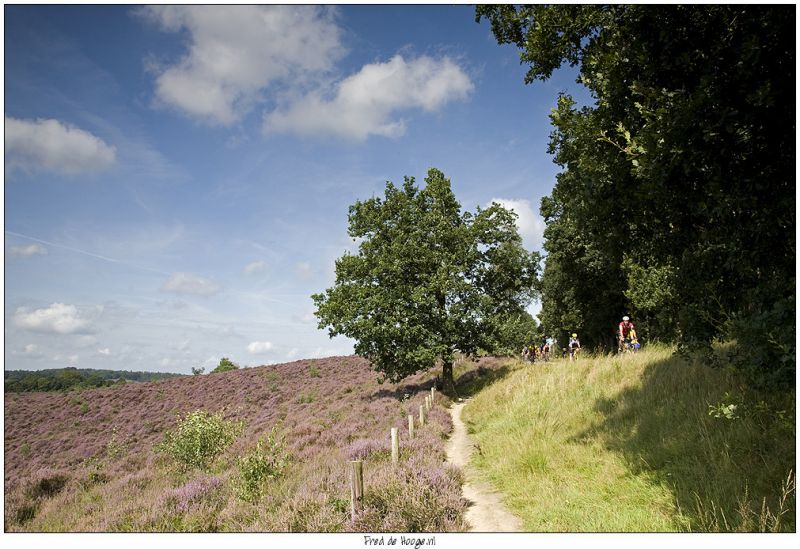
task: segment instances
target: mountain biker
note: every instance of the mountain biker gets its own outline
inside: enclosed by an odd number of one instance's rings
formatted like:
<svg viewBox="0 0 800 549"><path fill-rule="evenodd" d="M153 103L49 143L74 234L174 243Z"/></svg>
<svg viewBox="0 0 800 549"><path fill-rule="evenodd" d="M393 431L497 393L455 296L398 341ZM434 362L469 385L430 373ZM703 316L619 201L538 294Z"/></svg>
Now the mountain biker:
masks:
<svg viewBox="0 0 800 549"><path fill-rule="evenodd" d="M568 343L568 347L569 351L570 361L577 358L576 354L581 348L580 342L578 338L576 333L572 333Z"/></svg>
<svg viewBox="0 0 800 549"><path fill-rule="evenodd" d="M619 324L618 329L618 335L619 351L622 351L625 345L626 340L630 339L631 333L635 337L636 332L634 324L630 320L629 316L623 316L622 320Z"/></svg>

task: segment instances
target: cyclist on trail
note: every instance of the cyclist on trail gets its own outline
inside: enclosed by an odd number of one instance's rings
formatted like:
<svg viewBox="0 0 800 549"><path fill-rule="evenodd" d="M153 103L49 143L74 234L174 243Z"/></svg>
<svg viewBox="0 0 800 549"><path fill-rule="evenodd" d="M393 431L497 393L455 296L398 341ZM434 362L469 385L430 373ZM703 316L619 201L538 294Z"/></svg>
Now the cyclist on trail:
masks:
<svg viewBox="0 0 800 549"><path fill-rule="evenodd" d="M625 347L626 343L636 338L636 332L635 327L628 316L624 316L618 327L618 335L619 351L621 352Z"/></svg>
<svg viewBox="0 0 800 549"><path fill-rule="evenodd" d="M571 361L577 358L577 353L581 347L580 342L578 338L576 333L572 333L568 343L568 348L569 352L570 360Z"/></svg>

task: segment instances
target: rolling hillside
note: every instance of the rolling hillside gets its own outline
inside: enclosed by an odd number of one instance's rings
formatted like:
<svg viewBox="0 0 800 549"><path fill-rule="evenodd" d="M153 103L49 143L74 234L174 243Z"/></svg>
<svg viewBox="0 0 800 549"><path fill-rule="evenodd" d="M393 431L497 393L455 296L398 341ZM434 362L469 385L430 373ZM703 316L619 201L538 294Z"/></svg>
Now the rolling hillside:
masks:
<svg viewBox="0 0 800 549"><path fill-rule="evenodd" d="M433 373L420 374L401 384L379 384L367 361L354 357L340 357L245 369L221 373L65 393L5 394L5 439L6 531L460 531L464 529L460 471L444 465L444 440L451 427L449 415L440 405L447 400L440 394L427 424L416 432L412 446L407 443L407 414L416 415L432 384ZM181 470L155 448L176 425L176 420L197 409L221 413L226 419L243 421L243 431L208 470ZM285 437L284 449L290 457L287 471L269 482L263 497L254 502L237 497L238 459L253 449L258 438L274 429ZM364 459L365 495L364 510L357 522L351 524L347 460ZM390 427L400 428L401 460L396 468L390 463ZM488 358L479 363L482 372L489 372L499 362Z"/></svg>

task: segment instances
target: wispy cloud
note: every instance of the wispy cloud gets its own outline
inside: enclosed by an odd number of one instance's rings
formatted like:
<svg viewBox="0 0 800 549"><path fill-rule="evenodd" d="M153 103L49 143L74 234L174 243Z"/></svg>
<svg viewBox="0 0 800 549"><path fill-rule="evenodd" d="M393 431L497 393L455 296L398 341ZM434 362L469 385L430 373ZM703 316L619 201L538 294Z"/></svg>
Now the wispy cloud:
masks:
<svg viewBox="0 0 800 549"><path fill-rule="evenodd" d="M220 285L213 281L190 273L176 272L171 275L161 288L162 291L167 292L204 296L210 296L219 293L222 289Z"/></svg>
<svg viewBox="0 0 800 549"><path fill-rule="evenodd" d="M331 98L326 90L314 91L292 103L286 108L267 113L264 118L264 131L270 132L292 133L308 136L328 135L362 142L370 136L399 137L407 131L405 121L397 115L406 109L420 109L430 112L436 111L449 102L467 97L474 87L467 73L450 58L435 59L425 55L408 61L401 55L396 55L387 62L364 65L360 71L337 84Z"/></svg>
<svg viewBox="0 0 800 549"><path fill-rule="evenodd" d="M312 78L331 69L343 52L340 42L341 31L334 21L332 10L313 6L237 6L234 10L229 6L159 6L146 7L137 11L142 17L156 23L166 32L188 32L189 48L180 61L172 65L153 68L156 73L155 92L161 102L191 116L218 125L230 125L237 121L258 102L264 89L277 82L287 84Z"/></svg>
<svg viewBox="0 0 800 549"><path fill-rule="evenodd" d="M315 273L311 265L307 262L302 261L295 264L295 272L297 276L303 280L307 281L313 278Z"/></svg>
<svg viewBox="0 0 800 549"><path fill-rule="evenodd" d="M17 170L25 172L45 171L62 175L76 175L100 172L113 166L116 160L116 149L89 132L53 119L22 120L5 116L5 164L7 173Z"/></svg>
<svg viewBox="0 0 800 549"><path fill-rule="evenodd" d="M13 246L9 247L9 255L17 257L29 257L37 255L47 255L48 253L47 249L43 246L39 244L31 244L27 246Z"/></svg>
<svg viewBox="0 0 800 549"><path fill-rule="evenodd" d="M255 261L250 263L245 267L243 271L245 275L254 275L266 271L267 267L266 263L263 261Z"/></svg>
<svg viewBox="0 0 800 549"><path fill-rule="evenodd" d="M113 263L120 264L150 272L164 275L168 275L168 273L155 269L107 256L95 253L82 249L27 235L9 230L4 230L5 234L25 239L81 254L90 257ZM151 245L153 241L150 239Z"/></svg>

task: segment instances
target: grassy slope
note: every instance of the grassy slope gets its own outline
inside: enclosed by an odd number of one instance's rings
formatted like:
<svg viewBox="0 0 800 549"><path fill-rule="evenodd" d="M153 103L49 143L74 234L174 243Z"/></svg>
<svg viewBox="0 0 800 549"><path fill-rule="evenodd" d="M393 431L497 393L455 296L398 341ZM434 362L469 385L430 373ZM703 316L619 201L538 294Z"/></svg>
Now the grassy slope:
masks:
<svg viewBox="0 0 800 549"><path fill-rule="evenodd" d="M739 403L736 419L709 416L709 407L729 398L724 394L742 395L744 391L731 373L681 361L665 348L652 348L635 356L583 358L575 363L561 360L532 366L511 362L504 378L483 390L465 407L464 417L481 450L473 465L506 495L507 504L522 518L528 531L734 531L795 530L793 470L795 462L794 394L782 402L771 399L766 409L752 395ZM779 410L787 410L790 417L781 417ZM784 486L791 475L789 490Z"/></svg>
<svg viewBox="0 0 800 549"><path fill-rule="evenodd" d="M353 356L244 369L237 371L66 393L5 394L5 530L12 531L459 531L464 529L460 471L444 464L444 440L452 426L446 409L447 399L440 395L425 427L418 430L411 446L407 437L407 414L417 414L436 372L417 375L400 384L379 384L367 361ZM245 421L245 431L208 471L178 472L154 447L176 423L176 417L196 409L223 411L226 418ZM284 433L292 461L284 477L269 482L266 496L253 504L236 498L237 457L244 455L275 425ZM364 459L365 502L363 515L356 524L349 521L348 459ZM389 427L399 427L401 451L399 467L391 467L389 452ZM490 359L482 361L490 372L494 364Z"/></svg>

